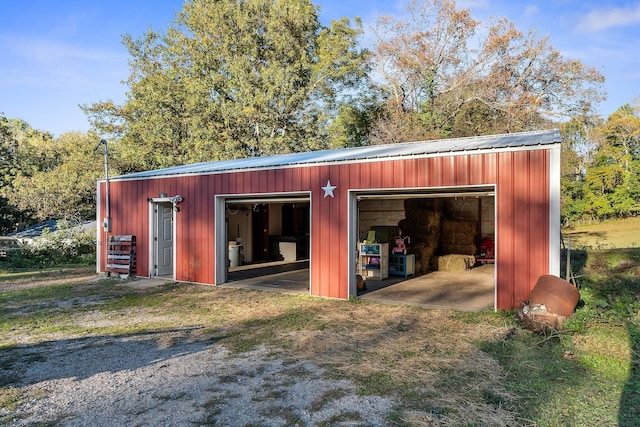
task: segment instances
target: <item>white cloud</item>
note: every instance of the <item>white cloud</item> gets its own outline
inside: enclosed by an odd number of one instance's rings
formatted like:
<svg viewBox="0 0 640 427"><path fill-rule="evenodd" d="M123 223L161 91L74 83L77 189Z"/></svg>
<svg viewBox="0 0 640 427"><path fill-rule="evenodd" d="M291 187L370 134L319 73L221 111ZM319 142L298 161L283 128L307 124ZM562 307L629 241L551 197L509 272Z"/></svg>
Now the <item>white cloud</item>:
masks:
<svg viewBox="0 0 640 427"><path fill-rule="evenodd" d="M622 27L640 23L640 2L639 4L622 8L598 9L594 9L580 20L578 27L581 30L592 32L602 31L614 27Z"/></svg>

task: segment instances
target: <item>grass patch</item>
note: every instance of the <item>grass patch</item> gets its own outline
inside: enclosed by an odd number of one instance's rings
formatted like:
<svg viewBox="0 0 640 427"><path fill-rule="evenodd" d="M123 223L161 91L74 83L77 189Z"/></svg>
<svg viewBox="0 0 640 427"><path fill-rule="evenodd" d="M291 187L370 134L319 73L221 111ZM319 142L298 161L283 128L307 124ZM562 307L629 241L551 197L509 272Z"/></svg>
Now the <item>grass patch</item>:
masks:
<svg viewBox="0 0 640 427"><path fill-rule="evenodd" d="M574 425L593 425L575 417L582 413L592 413L585 404L585 398L578 398L584 393L590 394L595 386L602 388L602 384L594 384L593 372L582 366L578 359L566 357L566 347L559 337L544 338L539 335L523 331L504 340L480 343L480 348L498 361L505 369L504 386L519 398L511 403L523 422L532 421L541 426ZM601 425L615 425L615 413L613 418L604 418ZM608 397L609 402L615 405L615 397Z"/></svg>
<svg viewBox="0 0 640 427"><path fill-rule="evenodd" d="M563 230L563 234L567 237L571 237L572 247L580 247L594 249L640 248L640 234L637 233L640 228L640 217L632 217L631 218L603 221L605 222L587 224Z"/></svg>
<svg viewBox="0 0 640 427"><path fill-rule="evenodd" d="M305 424L304 420L294 414L294 412L291 408L283 407L271 407L270 409L261 411L264 416L271 418L276 418L281 420L284 422L283 425L290 426L304 426Z"/></svg>
<svg viewBox="0 0 640 427"><path fill-rule="evenodd" d="M309 408L309 412L317 412L323 409L327 405L332 402L340 399L350 394L346 390L338 389L334 390L328 391L325 392L313 402L311 404Z"/></svg>
<svg viewBox="0 0 640 427"><path fill-rule="evenodd" d="M156 399L163 401L171 401L178 400L183 398L187 395L185 391L177 394L169 394L153 393L152 396Z"/></svg>
<svg viewBox="0 0 640 427"><path fill-rule="evenodd" d="M95 274L95 266L77 265L74 264L38 269L3 268L2 264L0 264L0 286L4 283L28 283L35 281L58 279L62 278L67 279L71 277L84 276Z"/></svg>
<svg viewBox="0 0 640 427"><path fill-rule="evenodd" d="M0 389L0 407L8 411L9 412L13 412L22 402L24 398L22 391L16 388L10 387Z"/></svg>
<svg viewBox="0 0 640 427"><path fill-rule="evenodd" d="M505 373L503 386L518 397L513 407L521 423L542 426L571 425L608 425L635 426L640 416L640 336L637 329L640 318L640 251L637 234L640 218L570 230L568 234L572 236L572 268L581 292L581 299L577 311L568 321L563 332L549 336L534 334L519 328L497 340L477 342L479 347L500 363ZM461 320L475 318L475 314L458 315ZM485 395L486 402L494 401L490 395Z"/></svg>
<svg viewBox="0 0 640 427"><path fill-rule="evenodd" d="M374 372L359 378L360 386L357 391L359 395L387 395L399 392L403 385L402 383L398 382L394 376L384 372Z"/></svg>
<svg viewBox="0 0 640 427"><path fill-rule="evenodd" d="M360 413L354 411L352 412L348 412L337 415L330 417L327 421L318 423L318 427L329 427L343 424L350 425L358 425L358 421L359 422L363 421Z"/></svg>

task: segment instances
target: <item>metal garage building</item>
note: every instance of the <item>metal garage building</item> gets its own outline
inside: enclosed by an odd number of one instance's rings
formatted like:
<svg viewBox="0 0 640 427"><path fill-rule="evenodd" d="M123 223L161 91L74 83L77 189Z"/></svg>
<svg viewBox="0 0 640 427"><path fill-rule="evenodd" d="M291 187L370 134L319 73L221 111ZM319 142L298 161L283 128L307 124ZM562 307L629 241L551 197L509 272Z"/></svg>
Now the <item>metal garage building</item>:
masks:
<svg viewBox="0 0 640 427"><path fill-rule="evenodd" d="M166 276L178 281L217 285L226 283L228 273L230 242L241 242L246 262L256 262L269 259L274 251L280 258L309 259L310 295L343 299L356 294L356 268L358 243L362 236L359 205L389 201L430 198L490 200L491 211L482 220L489 223L495 242L495 309L517 308L525 300L541 274L560 274L560 136L557 130L531 132L363 147L194 164L120 176L98 182L98 224L110 217L110 232L98 227L98 273L106 270L106 243L111 235L136 235L136 275L141 276Z"/></svg>

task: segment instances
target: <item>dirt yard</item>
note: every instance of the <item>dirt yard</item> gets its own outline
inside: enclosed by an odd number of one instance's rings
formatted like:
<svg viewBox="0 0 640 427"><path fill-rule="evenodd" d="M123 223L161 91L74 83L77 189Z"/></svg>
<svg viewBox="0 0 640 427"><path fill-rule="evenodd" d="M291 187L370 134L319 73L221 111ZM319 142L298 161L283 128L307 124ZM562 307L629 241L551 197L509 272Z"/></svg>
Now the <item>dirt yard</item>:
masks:
<svg viewBox="0 0 640 427"><path fill-rule="evenodd" d="M476 402L470 397L489 387L499 395L501 369L497 363L470 343L477 339L498 339L507 330L499 325L481 328L454 321L447 312L367 303L353 303L254 291L152 282L142 280L117 283L89 278L33 284L1 285L4 323L0 359L0 424L11 426L50 425L73 426L156 425L305 426L456 425L467 418L485 425L510 425L515 415L505 408ZM450 369L473 372L473 379L466 379L461 393L458 375ZM455 339L439 332L443 329L455 331Z"/></svg>

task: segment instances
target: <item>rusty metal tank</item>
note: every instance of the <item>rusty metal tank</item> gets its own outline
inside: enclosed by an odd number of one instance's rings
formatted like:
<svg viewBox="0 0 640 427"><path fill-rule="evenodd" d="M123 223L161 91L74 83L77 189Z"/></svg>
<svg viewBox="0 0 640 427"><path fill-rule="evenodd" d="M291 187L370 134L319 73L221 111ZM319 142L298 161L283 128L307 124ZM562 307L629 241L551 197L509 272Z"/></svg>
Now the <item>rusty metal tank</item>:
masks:
<svg viewBox="0 0 640 427"><path fill-rule="evenodd" d="M532 290L529 297L529 305L543 304L546 308L547 312L561 316L568 317L574 312L580 298L579 290L574 286L568 282L556 276L549 275L540 276L535 286Z"/></svg>

